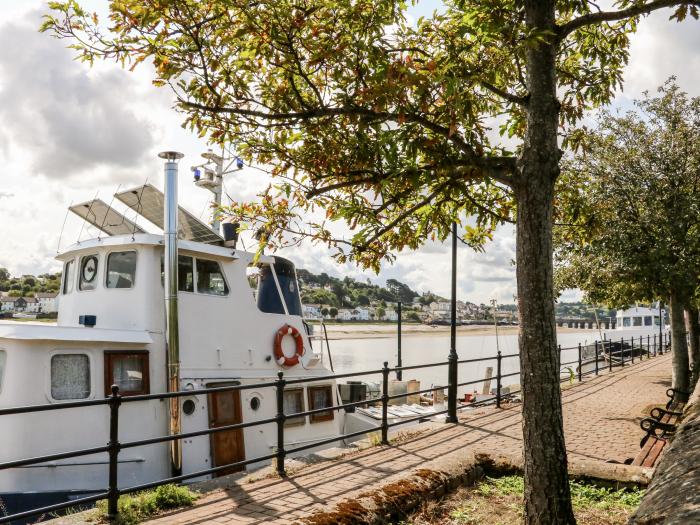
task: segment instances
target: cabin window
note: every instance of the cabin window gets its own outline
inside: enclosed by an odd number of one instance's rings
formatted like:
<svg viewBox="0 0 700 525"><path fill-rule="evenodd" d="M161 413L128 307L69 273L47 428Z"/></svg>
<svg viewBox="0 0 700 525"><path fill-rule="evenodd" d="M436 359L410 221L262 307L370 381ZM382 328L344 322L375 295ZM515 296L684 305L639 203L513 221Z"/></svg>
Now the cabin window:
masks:
<svg viewBox="0 0 700 525"><path fill-rule="evenodd" d="M652 326L652 316L645 316L644 319L644 326Z"/></svg>
<svg viewBox="0 0 700 525"><path fill-rule="evenodd" d="M178 291L194 292L194 273L193 258L188 256L178 255ZM161 285L164 286L164 256L161 255Z"/></svg>
<svg viewBox="0 0 700 525"><path fill-rule="evenodd" d="M322 386L318 386L308 387L308 394L309 410L314 410L333 406L332 397L332 389L330 385L326 385ZM331 420L334 418L334 414L332 410L309 415L312 423Z"/></svg>
<svg viewBox="0 0 700 525"><path fill-rule="evenodd" d="M196 262L197 278L197 291L200 293L223 296L228 294L229 290L218 262L210 260L201 259L197 258Z"/></svg>
<svg viewBox="0 0 700 525"><path fill-rule="evenodd" d="M3 381L5 368L6 366L6 353L4 350L0 350L0 392L2 392Z"/></svg>
<svg viewBox="0 0 700 525"><path fill-rule="evenodd" d="M641 327L642 325L642 318L641 316L637 316L633 318L633 326L636 327Z"/></svg>
<svg viewBox="0 0 700 525"><path fill-rule="evenodd" d="M137 395L150 393L149 376L149 356L147 351L130 352L114 351L106 351L104 354L105 366L105 395L111 395L111 385L117 385L121 395Z"/></svg>
<svg viewBox="0 0 700 525"><path fill-rule="evenodd" d="M655 326L659 326L660 323L659 320L660 319L659 316L654 316L654 324Z"/></svg>
<svg viewBox="0 0 700 525"><path fill-rule="evenodd" d="M631 325L631 318L627 317L625 317L621 320L623 320L623 327L630 327Z"/></svg>
<svg viewBox="0 0 700 525"><path fill-rule="evenodd" d="M106 288L132 288L134 284L136 268L136 262L137 256L136 251L126 251L122 252L113 252L108 255L106 277Z"/></svg>
<svg viewBox="0 0 700 525"><path fill-rule="evenodd" d="M98 259L96 255L89 255L81 258L80 267L80 272L79 289L83 291L88 290L93 290L96 288L98 267Z"/></svg>
<svg viewBox="0 0 700 525"><path fill-rule="evenodd" d="M74 284L74 260L70 260L65 263L64 267L63 278L64 279L63 286L63 294L67 294L72 292Z"/></svg>
<svg viewBox="0 0 700 525"><path fill-rule="evenodd" d="M299 413L304 411L304 403L303 388L297 388L295 389L289 389L284 391L284 405L283 409L285 415ZM305 421L305 416L300 416L298 417L293 417L285 419L285 426L290 426L303 425Z"/></svg>
<svg viewBox="0 0 700 525"><path fill-rule="evenodd" d="M88 356L84 354L56 354L51 359L51 397L56 400L83 399L88 398L90 394L90 364Z"/></svg>
<svg viewBox="0 0 700 525"><path fill-rule="evenodd" d="M285 305L289 315L302 315L301 302L294 265L286 259L275 257L274 270L273 274L272 266L267 264L261 265L258 277L257 302L258 307L261 311L266 313L285 314Z"/></svg>

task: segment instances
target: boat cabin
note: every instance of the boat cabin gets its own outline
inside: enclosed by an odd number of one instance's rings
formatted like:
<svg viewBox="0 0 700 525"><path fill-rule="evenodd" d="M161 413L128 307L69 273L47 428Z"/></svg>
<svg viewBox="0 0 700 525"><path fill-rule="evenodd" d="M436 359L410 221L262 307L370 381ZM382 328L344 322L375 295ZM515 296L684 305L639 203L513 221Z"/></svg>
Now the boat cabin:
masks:
<svg viewBox="0 0 700 525"><path fill-rule="evenodd" d="M659 309L643 307L634 307L623 310L618 310L616 316L616 329L638 329L642 328L651 329L658 328L660 324ZM662 315L665 315L665 310L662 310Z"/></svg>

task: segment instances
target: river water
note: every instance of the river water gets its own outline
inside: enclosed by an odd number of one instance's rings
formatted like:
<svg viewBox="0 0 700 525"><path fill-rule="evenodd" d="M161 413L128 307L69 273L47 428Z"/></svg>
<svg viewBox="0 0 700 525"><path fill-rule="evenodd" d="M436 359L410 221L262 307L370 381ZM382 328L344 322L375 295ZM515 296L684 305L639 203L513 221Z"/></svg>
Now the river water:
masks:
<svg viewBox="0 0 700 525"><path fill-rule="evenodd" d="M330 350L335 373L371 371L380 369L386 360L390 366L397 366L397 340L395 327L381 326L379 334L370 334L373 325L366 325L361 329L345 325L341 328L337 326L329 327ZM517 374L503 379L503 386L519 384L519 363L517 340L517 335L512 328L497 338L493 333L485 334L483 330L476 330L477 334L458 333L456 349L460 359L494 358L489 361L460 364L458 368L458 383L481 380L485 377L487 367L493 367L493 375L496 375L496 363L497 343L504 357L502 361L502 375ZM433 333L404 332L402 336L402 366L408 366L447 361L450 347L449 329L438 329ZM561 363L577 361L577 344L591 344L600 338L598 330L566 331L558 332L558 342L563 349ZM415 379L421 381L421 389L447 385L447 365L436 367L404 371L403 380ZM377 383L381 381L381 374L374 374L350 379ZM477 384L460 387L459 395L476 390L482 391L482 381ZM328 358L324 348L324 362ZM342 335L335 330L343 330ZM495 387L495 379L490 386Z"/></svg>

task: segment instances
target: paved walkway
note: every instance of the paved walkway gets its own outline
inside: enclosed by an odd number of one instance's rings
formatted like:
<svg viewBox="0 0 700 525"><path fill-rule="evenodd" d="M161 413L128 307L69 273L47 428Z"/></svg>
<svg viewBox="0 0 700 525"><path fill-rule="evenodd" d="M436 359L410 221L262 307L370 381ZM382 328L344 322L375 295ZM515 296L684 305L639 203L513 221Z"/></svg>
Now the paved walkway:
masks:
<svg viewBox="0 0 700 525"><path fill-rule="evenodd" d="M519 454L522 445L520 408L515 405L504 409L486 408L462 413L459 424L442 426L411 437L395 445L375 447L338 459L308 466L292 474L286 479L272 478L251 482L237 481L228 489L211 492L202 497L194 507L149 521L150 525L181 524L290 524L321 509L329 509L331 505L380 483L390 475L417 467L426 462L461 448ZM571 460L582 459L621 462L636 455L642 433L638 425L643 412L651 405L666 402L665 391L670 385L670 355L665 355L573 385L563 392L564 419L567 448Z"/></svg>

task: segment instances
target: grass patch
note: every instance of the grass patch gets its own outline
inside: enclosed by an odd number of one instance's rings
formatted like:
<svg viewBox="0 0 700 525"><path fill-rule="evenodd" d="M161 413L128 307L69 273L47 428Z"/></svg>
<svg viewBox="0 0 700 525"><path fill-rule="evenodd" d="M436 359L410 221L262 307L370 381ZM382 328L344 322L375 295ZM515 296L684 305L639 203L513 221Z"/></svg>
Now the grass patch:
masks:
<svg viewBox="0 0 700 525"><path fill-rule="evenodd" d="M473 487L461 487L438 502L427 502L416 512L397 523L403 525L520 525L523 520L524 505L523 500L524 485L522 476L515 475L495 478L488 477ZM624 525L641 500L644 491L638 488L616 490L585 482L571 481L570 485L575 516L579 525Z"/></svg>
<svg viewBox="0 0 700 525"><path fill-rule="evenodd" d="M141 492L130 495L124 495L119 498L118 505L118 517L114 524L119 525L134 525L155 515L160 512L177 508L191 506L197 498L197 494L186 487L172 484L158 486L153 490ZM107 512L107 500L101 500L96 505L100 518L106 520Z"/></svg>

